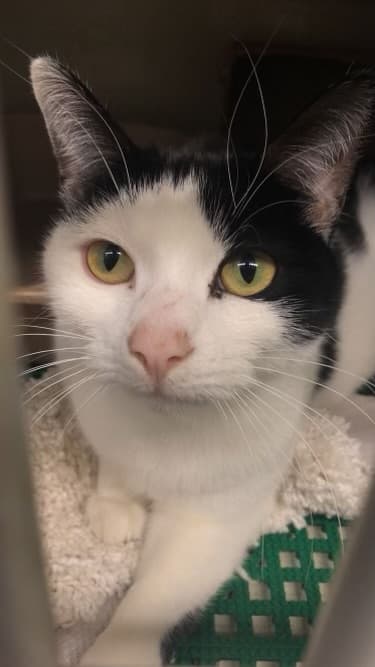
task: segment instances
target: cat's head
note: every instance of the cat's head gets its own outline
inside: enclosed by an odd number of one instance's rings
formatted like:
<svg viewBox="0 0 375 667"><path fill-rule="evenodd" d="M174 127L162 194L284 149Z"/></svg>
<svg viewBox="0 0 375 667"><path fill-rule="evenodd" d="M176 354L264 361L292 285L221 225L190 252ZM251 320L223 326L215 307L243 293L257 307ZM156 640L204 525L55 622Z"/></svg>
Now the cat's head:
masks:
<svg viewBox="0 0 375 667"><path fill-rule="evenodd" d="M138 392L160 392L170 397L188 399L230 398L239 390L251 388L262 368L276 365L269 359L316 353L325 332L332 330L340 303L344 279L341 259L333 238L370 118L374 88L371 78L364 75L341 84L304 115L291 132L272 145L264 159L235 152L195 153L188 150L169 152L136 147L77 78L48 57L33 60L31 69L33 88L43 114L59 169L64 212L48 236L44 253L44 272L53 310L61 329L80 334L87 365L108 381L120 382Z"/></svg>

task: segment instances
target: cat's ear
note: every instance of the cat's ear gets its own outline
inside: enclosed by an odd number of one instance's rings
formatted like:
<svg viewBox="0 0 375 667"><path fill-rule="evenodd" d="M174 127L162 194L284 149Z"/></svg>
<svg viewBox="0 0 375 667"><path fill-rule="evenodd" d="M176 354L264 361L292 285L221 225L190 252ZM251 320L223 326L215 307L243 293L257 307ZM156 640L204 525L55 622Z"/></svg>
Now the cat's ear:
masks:
<svg viewBox="0 0 375 667"><path fill-rule="evenodd" d="M104 172L114 181L113 169L115 165L121 164L126 178L127 167L125 155L134 149L133 145L111 119L106 111L97 101L92 94L74 74L50 57L39 57L31 61L31 80L34 94L43 115L52 146L57 162L63 200L68 207L82 201L88 188L95 178Z"/></svg>
<svg viewBox="0 0 375 667"><path fill-rule="evenodd" d="M375 79L371 73L361 73L331 89L305 112L300 117L285 134L271 146L268 156L268 165L278 173L283 181L301 193L306 203L306 215L310 224L323 233L327 233L341 211L350 182L368 136L371 132L374 113Z"/></svg>

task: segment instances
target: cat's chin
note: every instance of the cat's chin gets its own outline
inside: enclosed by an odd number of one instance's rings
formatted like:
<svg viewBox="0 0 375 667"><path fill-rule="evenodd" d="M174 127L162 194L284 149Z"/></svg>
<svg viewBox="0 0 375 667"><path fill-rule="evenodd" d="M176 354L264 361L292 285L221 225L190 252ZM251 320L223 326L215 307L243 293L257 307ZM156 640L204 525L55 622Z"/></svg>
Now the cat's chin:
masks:
<svg viewBox="0 0 375 667"><path fill-rule="evenodd" d="M197 392L194 393L187 391L176 390L163 387L153 387L155 388L139 389L135 389L131 388L131 392L142 399L152 408L158 411L169 412L177 409L183 405L200 405L208 401Z"/></svg>

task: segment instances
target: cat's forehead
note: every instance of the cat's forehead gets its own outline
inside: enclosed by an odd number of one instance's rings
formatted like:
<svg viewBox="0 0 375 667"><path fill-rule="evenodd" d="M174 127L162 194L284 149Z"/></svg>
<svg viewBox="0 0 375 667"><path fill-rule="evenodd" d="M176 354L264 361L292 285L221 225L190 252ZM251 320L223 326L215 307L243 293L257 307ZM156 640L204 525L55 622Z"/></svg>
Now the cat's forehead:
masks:
<svg viewBox="0 0 375 667"><path fill-rule="evenodd" d="M158 183L140 188L132 199L125 191L108 202L103 202L85 216L84 223L80 225L80 233L86 238L104 238L125 247L129 252L133 250L149 257L170 252L182 255L192 255L217 262L224 254L225 248L220 236L220 219L209 219L201 205L199 185L193 178L189 177L176 185L171 178L167 178Z"/></svg>

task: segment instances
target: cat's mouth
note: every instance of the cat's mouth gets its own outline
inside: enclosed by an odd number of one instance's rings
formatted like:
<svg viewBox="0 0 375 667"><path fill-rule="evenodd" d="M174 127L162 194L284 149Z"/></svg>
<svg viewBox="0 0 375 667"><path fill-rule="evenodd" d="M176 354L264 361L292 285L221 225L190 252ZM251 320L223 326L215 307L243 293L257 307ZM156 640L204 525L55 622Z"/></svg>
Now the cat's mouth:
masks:
<svg viewBox="0 0 375 667"><path fill-rule="evenodd" d="M196 406L223 400L231 400L240 386L225 386L221 383L210 382L209 385L203 378L201 383L197 377L190 382L181 378L175 379L169 377L160 382L140 382L132 384L127 384L127 388L134 395L148 401L150 405L158 406L162 409L179 409L182 405L191 406Z"/></svg>
<svg viewBox="0 0 375 667"><path fill-rule="evenodd" d="M169 390L162 386L157 386L147 390L141 390L138 388L132 388L131 392L143 401L147 410L169 414L176 414L185 408L202 405L205 401L201 396L187 392L177 392Z"/></svg>
<svg viewBox="0 0 375 667"><path fill-rule="evenodd" d="M179 378L173 379L169 377L158 381L147 381L146 379L134 378L132 380L127 376L119 377L118 374L115 382L123 386L133 395L148 401L152 405L175 407L183 405L194 405L205 403L211 398L215 398L215 387L210 387L211 391L206 387L205 383L200 384L196 379L192 384Z"/></svg>

